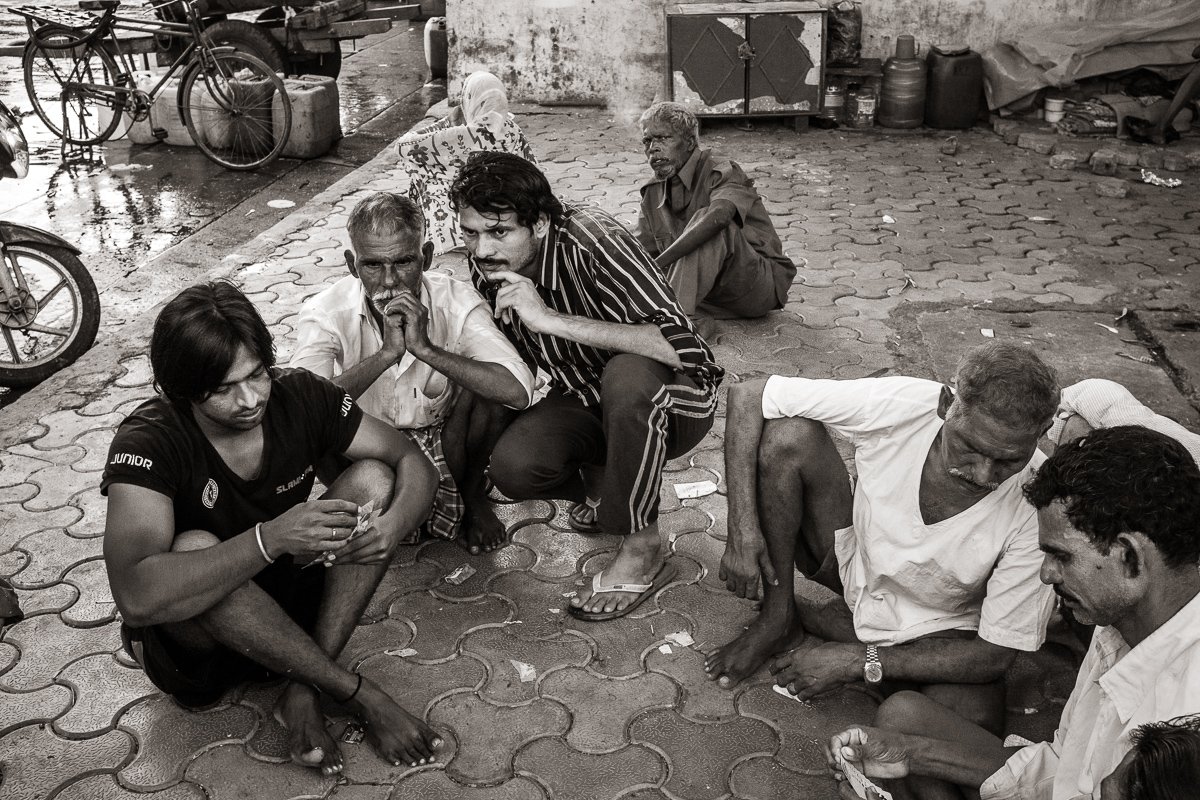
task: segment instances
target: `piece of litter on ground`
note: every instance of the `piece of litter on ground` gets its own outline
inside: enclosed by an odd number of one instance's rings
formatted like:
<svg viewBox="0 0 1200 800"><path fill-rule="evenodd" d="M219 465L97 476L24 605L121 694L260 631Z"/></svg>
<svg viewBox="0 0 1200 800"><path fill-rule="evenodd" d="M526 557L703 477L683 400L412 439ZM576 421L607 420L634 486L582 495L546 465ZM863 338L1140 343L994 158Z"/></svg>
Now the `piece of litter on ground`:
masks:
<svg viewBox="0 0 1200 800"><path fill-rule="evenodd" d="M993 329L989 328L981 328L980 331L981 335L986 338L994 338L995 334Z"/></svg>
<svg viewBox="0 0 1200 800"><path fill-rule="evenodd" d="M1031 222L1048 223L1053 223L1058 221L1053 218L1040 216L1030 216L1026 219Z"/></svg>
<svg viewBox="0 0 1200 800"><path fill-rule="evenodd" d="M668 634L665 638L670 642L683 647L687 647L694 644L694 639L688 632L684 631L682 632Z"/></svg>
<svg viewBox="0 0 1200 800"><path fill-rule="evenodd" d="M1146 364L1153 364L1155 363L1154 359L1148 356L1136 356L1121 352L1114 353L1119 357L1120 357Z"/></svg>
<svg viewBox="0 0 1200 800"><path fill-rule="evenodd" d="M122 163L118 164L112 164L108 166L108 170L115 172L128 172L145 171L153 169L153 165L143 164Z"/></svg>
<svg viewBox="0 0 1200 800"><path fill-rule="evenodd" d="M1098 326L1103 328L1111 333L1116 334L1120 331L1115 327L1102 323L1098 322L1094 322L1094 325Z"/></svg>
<svg viewBox="0 0 1200 800"><path fill-rule="evenodd" d="M678 499L691 499L703 497L717 492L717 486L713 481L709 480L695 482L675 484L674 489Z"/></svg>
<svg viewBox="0 0 1200 800"><path fill-rule="evenodd" d="M385 655L408 658L417 654L417 650L413 648L401 648L397 649L392 649L384 651Z"/></svg>
<svg viewBox="0 0 1200 800"><path fill-rule="evenodd" d="M1037 708L1025 707L1023 711L1025 715L1033 715L1039 713Z"/></svg>
<svg viewBox="0 0 1200 800"><path fill-rule="evenodd" d="M510 662L518 672L521 682L526 683L536 680L536 671L533 665L510 658Z"/></svg>
<svg viewBox="0 0 1200 800"><path fill-rule="evenodd" d="M669 644L663 644L658 647L658 651L665 655L669 655L673 653L673 651Z"/></svg>
<svg viewBox="0 0 1200 800"><path fill-rule="evenodd" d="M246 212L245 216L247 217L255 213L257 209L250 209Z"/></svg>
<svg viewBox="0 0 1200 800"><path fill-rule="evenodd" d="M782 696L806 706L807 707L813 707L811 702L807 700L803 700L793 694L785 687L784 687L777 684L772 686L772 690L776 693Z"/></svg>
<svg viewBox="0 0 1200 800"><path fill-rule="evenodd" d="M293 201L285 199L273 199L267 202L268 206L275 209L285 209L294 207L297 204Z"/></svg>
<svg viewBox="0 0 1200 800"><path fill-rule="evenodd" d="M885 214L881 218L884 224L895 224L896 220L889 215Z"/></svg>
<svg viewBox="0 0 1200 800"><path fill-rule="evenodd" d="M444 577L444 581L449 584L456 585L461 585L478 571L469 564L463 564Z"/></svg>
<svg viewBox="0 0 1200 800"><path fill-rule="evenodd" d="M357 724L353 723L349 723L341 734L340 739L343 743L354 744L358 744L362 742L366 736L363 728Z"/></svg>
<svg viewBox="0 0 1200 800"><path fill-rule="evenodd" d="M1151 185L1168 188L1175 188L1183 184L1183 180L1175 178L1161 178L1153 172L1142 168L1141 173L1141 177L1144 182Z"/></svg>
<svg viewBox="0 0 1200 800"><path fill-rule="evenodd" d="M1119 323L1128 316L1129 312L1128 307L1123 307L1120 314L1114 318L1114 323Z"/></svg>
<svg viewBox="0 0 1200 800"><path fill-rule="evenodd" d="M548 611L553 614L559 614L563 613L563 610L558 608L549 608Z"/></svg>
<svg viewBox="0 0 1200 800"><path fill-rule="evenodd" d="M564 592L560 595L565 598L575 597L577 595L577 591L571 591L569 592Z"/></svg>

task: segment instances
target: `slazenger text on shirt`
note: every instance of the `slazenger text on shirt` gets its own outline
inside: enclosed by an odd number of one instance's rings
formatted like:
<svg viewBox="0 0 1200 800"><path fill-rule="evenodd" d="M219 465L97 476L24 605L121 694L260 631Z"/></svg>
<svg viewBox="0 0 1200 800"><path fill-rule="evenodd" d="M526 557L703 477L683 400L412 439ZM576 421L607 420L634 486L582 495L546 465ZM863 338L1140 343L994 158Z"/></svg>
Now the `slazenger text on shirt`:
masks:
<svg viewBox="0 0 1200 800"><path fill-rule="evenodd" d="M308 475L313 472L314 467L309 464L301 474L287 483L276 488L276 494L282 494L294 488L305 480Z"/></svg>

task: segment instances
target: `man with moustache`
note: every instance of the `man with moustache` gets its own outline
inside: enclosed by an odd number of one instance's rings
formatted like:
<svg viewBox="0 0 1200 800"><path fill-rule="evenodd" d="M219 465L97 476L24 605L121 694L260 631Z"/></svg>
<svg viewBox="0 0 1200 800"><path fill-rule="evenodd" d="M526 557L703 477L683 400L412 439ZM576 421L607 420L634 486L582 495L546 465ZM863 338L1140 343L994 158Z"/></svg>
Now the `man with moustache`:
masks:
<svg viewBox="0 0 1200 800"><path fill-rule="evenodd" d="M708 657L705 670L725 687L733 685L782 652L770 665L778 683L804 699L863 679L886 692L906 684L990 730L998 730L1004 719L1004 674L1018 652L1039 648L1054 603L1051 591L1036 580L1040 564L1035 513L1020 489L1043 459L1035 445L1050 425L1060 397L1055 375L1029 348L995 341L969 351L957 367L956 389L928 380L904 377L833 380L775 377L735 385L729 393L725 461L729 486L729 536L719 574L730 590L745 598L763 596L761 613L745 632ZM840 596L829 601L796 598L792 569ZM843 462L826 428L848 438L853 447L857 478L853 491ZM820 637L824 643L804 642L807 633Z"/></svg>
<svg viewBox="0 0 1200 800"><path fill-rule="evenodd" d="M664 463L691 450L712 426L722 372L645 251L617 221L600 211L561 204L538 168L518 156L484 151L468 158L451 189L474 281L489 299L506 335L530 361L551 376L551 393L512 422L495 447L488 473L499 489L513 499L548 498L575 500L569 523L581 532L602 531L624 537L616 556L570 604L569 613L583 620L598 621L624 616L670 581L674 573L656 521Z"/></svg>
<svg viewBox="0 0 1200 800"><path fill-rule="evenodd" d="M783 253L782 244L757 189L737 163L698 146L699 122L692 112L678 103L660 102L650 107L640 118L643 148L655 178L641 188L639 238L666 276L686 314L695 315L699 311L715 317L759 317L786 304L797 266Z"/></svg>
<svg viewBox="0 0 1200 800"><path fill-rule="evenodd" d="M1041 467L1024 493L1037 510L1044 561L1040 575L1081 623L1098 625L1052 741L1008 749L995 735L912 692L896 693L879 708L874 727L855 726L833 737L829 745L830 765L840 777L840 759L850 761L872 778L902 780L909 796L934 799L977 795L982 800L1110 800L1117 799L1123 761L1140 726L1200 711L1200 482L1200 469L1181 443L1162 433L1140 426L1120 426L1094 431L1061 446ZM856 795L843 784L841 795L848 800Z"/></svg>
<svg viewBox="0 0 1200 800"><path fill-rule="evenodd" d="M343 759L321 709L323 693L363 721L369 741L386 762L416 766L433 760L442 740L421 720L405 711L379 685L337 663L339 656L388 567L398 543L427 516L437 475L422 453L394 429L363 413L343 390L303 370L276 369L272 336L251 302L232 283L216 282L189 287L169 302L157 318L149 346L157 396L140 405L118 426L100 486L108 501L103 553L114 599L121 614L123 645L156 686L190 711L209 707L240 682L286 678L274 715L287 727L293 761L331 776L342 771ZM310 500L316 463L332 454L342 454L350 464L320 499ZM360 507L370 503L381 512L373 523L359 524Z"/></svg>
<svg viewBox="0 0 1200 800"><path fill-rule="evenodd" d="M429 269L434 245L426 240L424 214L408 197L378 191L361 200L351 212L347 227L352 249L344 252L350 274L304 303L298 320L297 347L290 366L307 369L343 387L365 411L402 431L425 452L439 469L440 479L432 513L421 530L434 537L456 539L460 528L470 553L488 552L504 544L507 534L486 496L485 470L491 448L512 413L503 408L524 409L531 403L534 377L518 353L497 328L485 300L467 283Z"/></svg>

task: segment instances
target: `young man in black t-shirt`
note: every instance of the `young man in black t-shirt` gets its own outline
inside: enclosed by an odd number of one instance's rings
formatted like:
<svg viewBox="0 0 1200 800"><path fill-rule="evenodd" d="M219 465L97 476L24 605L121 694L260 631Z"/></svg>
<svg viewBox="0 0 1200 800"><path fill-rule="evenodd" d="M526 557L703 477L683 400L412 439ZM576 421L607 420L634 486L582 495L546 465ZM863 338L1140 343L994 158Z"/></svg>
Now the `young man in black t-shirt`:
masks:
<svg viewBox="0 0 1200 800"><path fill-rule="evenodd" d="M104 554L114 598L124 618L122 632L127 647L156 685L189 708L213 704L231 685L281 674L289 679L275 714L288 727L293 760L331 775L342 770L342 757L319 708L322 691L360 716L379 755L393 764L431 762L441 742L428 726L408 713L374 683L343 668L336 660L389 564L395 546L427 517L437 477L432 465L416 447L391 427L361 412L345 392L308 372L276 369L271 335L252 304L230 283L193 285L167 304L157 320L151 342L151 361L160 396L141 405L118 427L100 486L109 499ZM320 500L309 500L316 461L340 453L353 462ZM354 535L360 506L370 502L381 511L374 525ZM327 567L303 568L316 560Z"/></svg>

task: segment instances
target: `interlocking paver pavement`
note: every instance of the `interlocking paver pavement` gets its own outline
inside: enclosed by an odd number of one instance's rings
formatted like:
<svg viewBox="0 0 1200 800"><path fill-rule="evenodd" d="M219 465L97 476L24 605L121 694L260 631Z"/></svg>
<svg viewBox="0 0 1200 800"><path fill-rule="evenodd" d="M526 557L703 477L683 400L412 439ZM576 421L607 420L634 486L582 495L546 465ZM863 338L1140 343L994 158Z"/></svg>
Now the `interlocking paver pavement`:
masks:
<svg viewBox="0 0 1200 800"><path fill-rule="evenodd" d="M765 670L730 691L706 679L701 651L731 639L754 615L753 603L729 596L716 574L726 532L722 415L696 451L668 465L661 519L678 567L675 581L626 620L596 625L564 614L569 595L602 566L618 542L571 532L562 502L499 503L512 545L477 557L443 541L403 548L346 649L343 661L379 682L447 739L438 764L415 768L384 765L365 744L345 744L346 772L339 782L289 764L286 734L270 713L280 686L243 686L210 712L187 714L152 688L119 647L118 618L100 558L105 508L96 486L113 428L151 390L146 320L129 325L130 339L78 362L80 374L108 376L99 391L74 390L68 371L22 401L34 405L0 453L0 573L16 585L27 617L0 636L0 794L7 798L157 798L161 800L300 797L537 800L544 798L833 798L821 751L830 732L871 717L876 701L855 687L803 704L775 694ZM706 132L707 143L736 156L760 188L799 272L785 309L760 320L721 322L711 344L733 380L767 373L858 378L884 369L948 378L956 353L984 327L1032 340L1065 375L1115 374L1190 424L1199 417L1176 387L1193 391L1194 355L1171 351L1194 342L1200 267L1200 194L1128 182L1126 199L1098 196L1089 173L1050 168L1042 157L979 130L961 135L958 155L943 155L937 138L792 131L768 124L750 132L719 125ZM407 185L391 153L384 154L227 259L220 269L251 293L277 337L282 360L302 301L342 275L345 216L364 192ZM644 170L635 135L598 111L524 109L521 120L551 181L568 200L590 199L632 223ZM1048 736L1073 682L1072 654L1061 639L1017 663L1009 679L1009 730L1031 737ZM1090 324L1124 308L1169 310L1115 336ZM1155 329L1163 336L1168 366L1117 359L1115 349L1143 355ZM707 478L718 493L680 502L672 486ZM443 576L465 563L478 571L461 585L447 584ZM348 722L342 709L328 705L335 733ZM459 259L439 258L439 268L463 273ZM691 647L667 642L677 632L693 636Z"/></svg>

